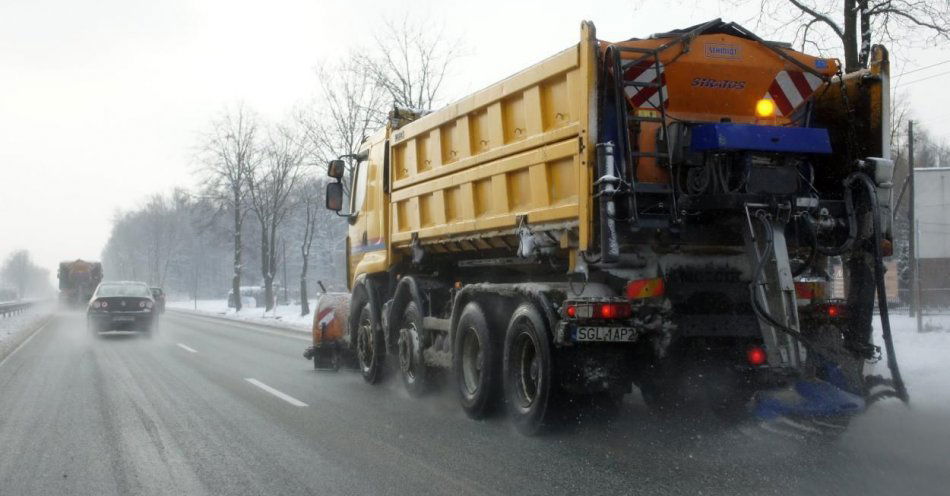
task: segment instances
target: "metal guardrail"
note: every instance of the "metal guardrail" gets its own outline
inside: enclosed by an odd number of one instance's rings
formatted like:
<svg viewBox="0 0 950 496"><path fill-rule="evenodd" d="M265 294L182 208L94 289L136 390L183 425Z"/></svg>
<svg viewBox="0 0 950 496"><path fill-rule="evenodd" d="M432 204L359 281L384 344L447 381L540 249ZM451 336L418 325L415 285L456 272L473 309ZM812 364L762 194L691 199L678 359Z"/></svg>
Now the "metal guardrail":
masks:
<svg viewBox="0 0 950 496"><path fill-rule="evenodd" d="M35 302L10 302L8 303L0 303L0 318L6 317L17 314L22 312L28 308L34 305Z"/></svg>

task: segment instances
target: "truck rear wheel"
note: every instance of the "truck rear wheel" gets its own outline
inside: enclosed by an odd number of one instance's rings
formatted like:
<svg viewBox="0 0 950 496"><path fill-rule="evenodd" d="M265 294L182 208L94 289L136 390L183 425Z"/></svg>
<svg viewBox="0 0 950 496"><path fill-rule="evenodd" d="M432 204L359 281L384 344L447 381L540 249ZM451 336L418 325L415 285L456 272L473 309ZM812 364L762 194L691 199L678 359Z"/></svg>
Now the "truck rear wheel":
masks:
<svg viewBox="0 0 950 496"><path fill-rule="evenodd" d="M554 389L552 382L553 357L543 318L533 305L524 303L516 309L511 319L506 333L504 353L504 388L510 416L517 429L524 435L534 435L540 432L544 427Z"/></svg>
<svg viewBox="0 0 950 496"><path fill-rule="evenodd" d="M483 311L478 303L472 302L466 305L459 319L453 345L453 367L462 407L470 418L477 419L487 416L495 405L498 390L497 377L500 366L500 355L493 340Z"/></svg>
<svg viewBox="0 0 950 496"><path fill-rule="evenodd" d="M382 363L384 348L382 332L374 325L371 304L368 300L363 306L358 317L356 337L357 341L357 356L362 376L365 381L370 384L377 384L382 378Z"/></svg>
<svg viewBox="0 0 950 496"><path fill-rule="evenodd" d="M414 397L424 394L428 387L428 372L424 361L423 350L425 343L425 331L422 325L422 316L415 302L410 301L405 308L399 327L399 334L397 340L397 347L400 369L404 384L409 394Z"/></svg>

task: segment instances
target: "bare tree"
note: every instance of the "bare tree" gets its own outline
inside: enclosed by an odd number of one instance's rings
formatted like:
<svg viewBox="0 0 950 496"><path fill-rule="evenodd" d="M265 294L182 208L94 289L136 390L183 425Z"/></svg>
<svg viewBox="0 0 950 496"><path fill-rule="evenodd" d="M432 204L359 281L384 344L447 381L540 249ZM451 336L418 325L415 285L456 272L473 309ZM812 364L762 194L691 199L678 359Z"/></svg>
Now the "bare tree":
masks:
<svg viewBox="0 0 950 496"><path fill-rule="evenodd" d="M248 176L248 191L252 209L258 220L261 232L261 271L265 288L266 310L272 310L274 303L274 294L273 281L278 267L277 240L278 229L287 216L291 206L290 199L299 180L307 153L300 133L289 127L277 126L272 131L262 153L262 159Z"/></svg>
<svg viewBox="0 0 950 496"><path fill-rule="evenodd" d="M851 72L867 66L871 46L873 42L899 43L912 40L916 36L922 35L946 40L950 39L950 3L945 0L759 0L761 7L760 16L779 22L782 27L795 27L796 43L800 42L802 49L811 48L821 51L838 49L844 52L845 71Z"/></svg>
<svg viewBox="0 0 950 496"><path fill-rule="evenodd" d="M386 91L378 85L372 73L353 61L354 55L337 64L324 65L318 70L319 98L310 108L298 110L296 119L304 131L309 155L309 163L323 167L329 160L355 154L364 140L384 124L388 97Z"/></svg>
<svg viewBox="0 0 950 496"><path fill-rule="evenodd" d="M443 85L453 62L461 52L461 41L457 38L451 38L444 25L405 16L400 21L388 20L376 31L375 50L362 51L356 54L356 59L372 76L378 85L385 89L396 107L430 111L438 101Z"/></svg>
<svg viewBox="0 0 950 496"><path fill-rule="evenodd" d="M309 267L311 247L317 230L319 217L324 208L321 204L323 181L311 177L303 181L297 191L295 205L300 217L298 226L301 261L301 267L299 281L300 286L301 316L310 314L307 279Z"/></svg>
<svg viewBox="0 0 950 496"><path fill-rule="evenodd" d="M259 161L259 156L257 147L258 117L241 104L232 110L227 111L212 123L212 128L203 147L203 169L207 177L208 193L215 198L220 206L230 211L233 217L233 266L232 289L236 311L241 311L240 289L243 265L242 258L242 232L245 215L245 196L249 183L251 172Z"/></svg>
<svg viewBox="0 0 950 496"><path fill-rule="evenodd" d="M49 274L47 270L36 266L27 250L17 250L10 254L0 267L0 280L16 289L18 299L29 296L39 296L49 293L52 289L49 283Z"/></svg>

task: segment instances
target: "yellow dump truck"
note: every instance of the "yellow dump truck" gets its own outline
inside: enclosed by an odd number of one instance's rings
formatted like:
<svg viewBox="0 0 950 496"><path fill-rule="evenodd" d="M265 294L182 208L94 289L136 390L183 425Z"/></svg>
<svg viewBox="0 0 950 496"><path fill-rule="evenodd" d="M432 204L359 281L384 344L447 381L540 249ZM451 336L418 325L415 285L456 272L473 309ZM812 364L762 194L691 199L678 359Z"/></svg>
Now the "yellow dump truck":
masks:
<svg viewBox="0 0 950 496"><path fill-rule="evenodd" d="M662 409L696 404L731 416L751 408L760 416L793 415L840 417L864 408L863 362L877 351L870 339L870 322L881 255L888 249L891 165L887 143L888 52L876 46L870 68L842 76L838 61L803 54L784 44L765 41L735 24L716 20L689 28L616 43L597 40L593 23L583 22L579 44L433 113L394 110L386 127L365 141L357 155L330 162L327 206L349 219L346 252L350 298L326 300L314 315L313 345L305 355L320 364L339 364L341 354L351 354L368 383L378 383L388 369L397 370L412 396L431 389L435 370L448 369L466 414L482 418L503 402L519 430L531 434L543 428L559 398L580 396L616 403L636 385L649 405ZM844 257L852 287L847 300L828 300L826 265L830 256Z"/></svg>

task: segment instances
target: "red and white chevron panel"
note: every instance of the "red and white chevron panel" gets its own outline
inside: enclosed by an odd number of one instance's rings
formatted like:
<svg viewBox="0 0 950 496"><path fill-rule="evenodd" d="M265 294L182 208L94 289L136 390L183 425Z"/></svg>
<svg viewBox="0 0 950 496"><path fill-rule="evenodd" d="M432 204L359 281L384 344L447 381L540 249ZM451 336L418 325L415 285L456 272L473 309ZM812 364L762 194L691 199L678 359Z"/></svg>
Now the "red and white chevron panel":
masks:
<svg viewBox="0 0 950 496"><path fill-rule="evenodd" d="M666 87L666 82L663 64L659 64L659 75L654 61L650 60L626 61L622 62L623 78L627 82L650 83L658 83L660 87L647 87L629 86L624 89L629 102L635 108L647 106L655 108L659 108L660 103L659 98L660 89L662 88L663 102L664 106L668 106L669 98L669 93Z"/></svg>
<svg viewBox="0 0 950 496"><path fill-rule="evenodd" d="M821 79L817 76L799 71L781 71L776 75L764 97L773 100L776 105L776 114L780 116L788 116L799 106L809 98L822 83Z"/></svg>

